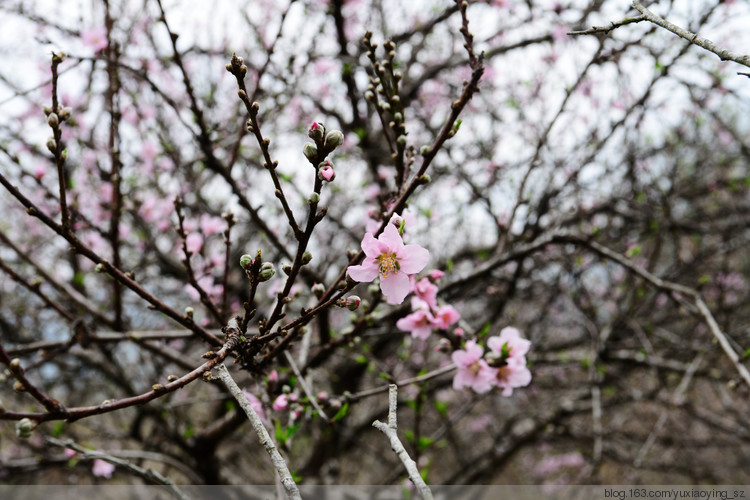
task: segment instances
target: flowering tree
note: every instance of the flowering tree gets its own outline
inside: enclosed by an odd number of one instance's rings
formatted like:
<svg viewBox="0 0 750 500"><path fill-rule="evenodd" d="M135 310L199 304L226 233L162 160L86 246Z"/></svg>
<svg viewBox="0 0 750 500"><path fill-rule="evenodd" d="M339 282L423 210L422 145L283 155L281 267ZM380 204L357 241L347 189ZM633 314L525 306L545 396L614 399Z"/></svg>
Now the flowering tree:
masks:
<svg viewBox="0 0 750 500"><path fill-rule="evenodd" d="M8 60L0 69L0 179L4 217L0 225L0 362L5 366L0 393L0 475L10 482L152 482L174 485L281 483L290 498L299 498L298 484L393 484L408 477L427 498L430 484L668 482L748 482L747 471L736 467L748 460L748 260L748 60L737 52L747 45L747 4L717 0L683 11L667 2L629 7L615 1L257 2L206 9L154 0L140 4L104 1L87 11L32 2L3 5ZM702 451L676 463L674 457L696 447Z"/></svg>

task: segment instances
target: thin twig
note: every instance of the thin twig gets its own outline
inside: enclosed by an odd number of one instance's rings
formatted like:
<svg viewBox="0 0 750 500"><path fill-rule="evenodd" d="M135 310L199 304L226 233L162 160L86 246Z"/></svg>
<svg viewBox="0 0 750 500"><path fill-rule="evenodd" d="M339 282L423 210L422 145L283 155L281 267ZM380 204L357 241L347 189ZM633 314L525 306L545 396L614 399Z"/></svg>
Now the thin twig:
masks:
<svg viewBox="0 0 750 500"><path fill-rule="evenodd" d="M330 419L319 405L317 399L313 393L312 389L302 374L293 358L288 351L284 351L285 356L294 373L313 407L318 413L323 418L327 421L330 421Z"/></svg>
<svg viewBox="0 0 750 500"><path fill-rule="evenodd" d="M731 60L745 66L750 67L750 56L741 54L722 48L710 40L706 39L695 33L690 32L660 17L644 7L640 2L634 0L632 4L634 8L640 12L646 20L663 28L683 38L691 43L699 46L717 55L722 61Z"/></svg>
<svg viewBox="0 0 750 500"><path fill-rule="evenodd" d="M174 496L183 500L190 500L188 496L178 489L172 481L151 468L145 469L134 464L126 460L104 453L87 449L70 440L60 440L50 437L45 436L45 441L50 444L61 447L73 450L81 454L83 458L91 460L98 459L123 468L143 478L149 482L166 486Z"/></svg>

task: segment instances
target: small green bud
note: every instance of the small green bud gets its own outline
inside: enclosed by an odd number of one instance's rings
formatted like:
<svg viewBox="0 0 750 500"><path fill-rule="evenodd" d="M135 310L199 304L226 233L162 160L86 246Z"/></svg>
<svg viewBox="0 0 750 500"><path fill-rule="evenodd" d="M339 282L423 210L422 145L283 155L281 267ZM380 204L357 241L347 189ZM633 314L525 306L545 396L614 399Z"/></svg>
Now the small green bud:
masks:
<svg viewBox="0 0 750 500"><path fill-rule="evenodd" d="M313 163L316 161L318 153L316 145L310 142L306 142L303 147L303 154L309 161Z"/></svg>
<svg viewBox="0 0 750 500"><path fill-rule="evenodd" d="M312 259L313 258L311 252L309 251L305 251L302 256L302 258L301 260L303 265L307 265Z"/></svg>
<svg viewBox="0 0 750 500"><path fill-rule="evenodd" d="M308 204L314 204L319 202L320 201L320 197L318 193L314 192L310 194L308 198Z"/></svg>
<svg viewBox="0 0 750 500"><path fill-rule="evenodd" d="M52 108L48 106L44 106L43 109L43 113L44 111L45 116L49 116L52 112Z"/></svg>
<svg viewBox="0 0 750 500"><path fill-rule="evenodd" d="M288 277L291 273L292 268L290 264L286 264L282 266L283 273L284 272Z"/></svg>
<svg viewBox="0 0 750 500"><path fill-rule="evenodd" d="M53 137L49 137L46 143L46 146L49 151L53 153L56 151L57 145L55 140Z"/></svg>
<svg viewBox="0 0 750 500"><path fill-rule="evenodd" d="M344 136L342 132L338 130L334 130L327 133L325 137L324 143L326 150L331 151L342 144L343 144L344 140Z"/></svg>
<svg viewBox="0 0 750 500"><path fill-rule="evenodd" d="M193 319L194 313L194 308L190 306L189 306L185 308L185 313L188 318Z"/></svg>
<svg viewBox="0 0 750 500"><path fill-rule="evenodd" d="M34 427L33 422L28 418L23 418L16 423L15 428L16 433L18 437L23 438L29 438Z"/></svg>
<svg viewBox="0 0 750 500"><path fill-rule="evenodd" d="M263 282L267 281L273 277L275 273L275 270L271 262L265 262L261 267L259 277L259 282Z"/></svg>
<svg viewBox="0 0 750 500"><path fill-rule="evenodd" d="M98 273L101 273L105 271L105 268L103 264L102 263L98 263L95 267L95 271Z"/></svg>
<svg viewBox="0 0 750 500"><path fill-rule="evenodd" d="M241 256L240 260L240 264L242 268L246 269L250 267L253 263L254 262L253 258L249 255L245 254Z"/></svg>
<svg viewBox="0 0 750 500"><path fill-rule="evenodd" d="M404 146L406 145L407 139L405 135L399 135L397 139L397 144L403 147Z"/></svg>

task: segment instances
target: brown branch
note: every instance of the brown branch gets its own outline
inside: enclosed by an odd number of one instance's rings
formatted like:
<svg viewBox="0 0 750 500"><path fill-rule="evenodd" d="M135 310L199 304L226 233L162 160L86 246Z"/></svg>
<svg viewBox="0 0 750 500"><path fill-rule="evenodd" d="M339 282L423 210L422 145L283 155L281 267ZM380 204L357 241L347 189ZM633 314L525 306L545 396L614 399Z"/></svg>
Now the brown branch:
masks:
<svg viewBox="0 0 750 500"><path fill-rule="evenodd" d="M62 408L44 413L39 413L4 411L0 413L0 420L17 420L28 418L39 423L54 420L65 420L70 422L95 415L103 414L137 405L141 405L175 391L200 378L224 360L227 356L238 344L241 340L236 336L229 336L225 344L217 351L203 355L210 359L189 373L167 384L155 384L151 391L135 396L118 400L108 400L96 406L78 407L66 409Z"/></svg>

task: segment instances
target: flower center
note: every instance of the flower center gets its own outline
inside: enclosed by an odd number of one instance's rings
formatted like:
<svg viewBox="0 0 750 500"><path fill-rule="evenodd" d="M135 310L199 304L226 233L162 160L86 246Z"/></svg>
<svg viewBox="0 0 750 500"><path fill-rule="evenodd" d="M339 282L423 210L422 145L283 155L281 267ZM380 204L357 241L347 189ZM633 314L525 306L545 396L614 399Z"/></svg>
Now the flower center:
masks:
<svg viewBox="0 0 750 500"><path fill-rule="evenodd" d="M396 258L395 253L384 253L377 257L380 263L379 268L380 274L384 277L388 277L390 273L396 274L400 271L400 266Z"/></svg>

